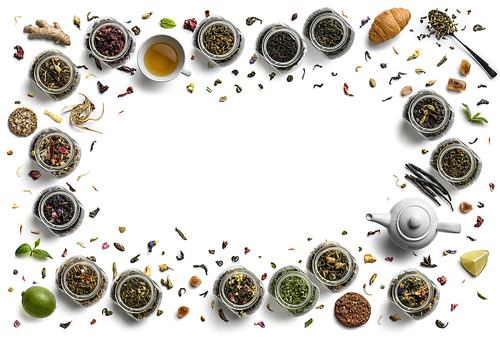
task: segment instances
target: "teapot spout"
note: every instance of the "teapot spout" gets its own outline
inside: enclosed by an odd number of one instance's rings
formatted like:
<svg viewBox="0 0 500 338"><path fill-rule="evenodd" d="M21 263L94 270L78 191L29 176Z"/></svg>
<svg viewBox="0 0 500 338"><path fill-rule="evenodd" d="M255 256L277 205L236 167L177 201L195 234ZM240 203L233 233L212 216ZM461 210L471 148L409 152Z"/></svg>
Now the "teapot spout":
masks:
<svg viewBox="0 0 500 338"><path fill-rule="evenodd" d="M378 223L387 228L389 228L391 221L391 214L389 213L368 213L367 215L366 213L366 218L368 221L372 221Z"/></svg>
<svg viewBox="0 0 500 338"><path fill-rule="evenodd" d="M460 223L448 222L438 222L437 225L437 231L452 233L460 233L461 231L461 225Z"/></svg>

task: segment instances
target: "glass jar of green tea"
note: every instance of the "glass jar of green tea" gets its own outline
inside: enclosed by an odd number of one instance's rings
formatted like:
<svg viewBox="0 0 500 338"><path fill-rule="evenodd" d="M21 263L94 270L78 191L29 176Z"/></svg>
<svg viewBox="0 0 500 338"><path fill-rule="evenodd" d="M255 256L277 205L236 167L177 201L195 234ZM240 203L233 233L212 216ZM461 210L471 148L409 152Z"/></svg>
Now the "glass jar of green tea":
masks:
<svg viewBox="0 0 500 338"><path fill-rule="evenodd" d="M307 269L329 292L336 293L346 290L356 279L358 272L358 266L357 262L347 249L332 241L328 241L320 244L313 249L310 253L306 265Z"/></svg>
<svg viewBox="0 0 500 338"><path fill-rule="evenodd" d="M419 320L428 316L436 309L440 296L439 288L425 275L415 269L407 269L401 271L392 278L387 294L388 299L393 303L412 319Z"/></svg>
<svg viewBox="0 0 500 338"><path fill-rule="evenodd" d="M267 26L260 32L256 40L255 49L258 54L279 73L290 72L294 70L301 64L304 59L307 49L305 41L301 38L297 32L284 23L277 22Z"/></svg>
<svg viewBox="0 0 500 338"><path fill-rule="evenodd" d="M111 298L113 302L131 317L138 321L143 320L156 313L160 305L162 297L162 292L157 284L147 275L137 269L129 269L120 273L113 281L111 288Z"/></svg>
<svg viewBox="0 0 500 338"><path fill-rule="evenodd" d="M72 173L78 166L80 161L81 155L80 147L77 142L66 133L56 128L45 128L36 134L32 139L30 143L28 156L32 161L36 163L55 178L59 179L64 178Z"/></svg>
<svg viewBox="0 0 500 338"><path fill-rule="evenodd" d="M80 82L81 76L79 71L70 59L58 50L52 49L41 52L34 58L29 67L28 76L32 82L53 101L60 101L72 95L76 90Z"/></svg>
<svg viewBox="0 0 500 338"><path fill-rule="evenodd" d="M99 68L101 68L100 64L103 63L113 69L121 66L125 64L131 59L136 47L136 40L133 33L128 30L123 24L110 17L103 17L92 20L84 36L84 47L94 57Z"/></svg>
<svg viewBox="0 0 500 338"><path fill-rule="evenodd" d="M263 302L264 288L262 283L254 274L243 267L238 265L227 268L219 274L214 283L213 289L213 293L232 313L241 318L251 315L259 309Z"/></svg>
<svg viewBox="0 0 500 338"><path fill-rule="evenodd" d="M85 210L80 202L71 192L60 186L51 186L41 191L39 195L36 197L32 207L32 212L36 218L40 220L56 237L64 237L70 235L78 229L83 221Z"/></svg>
<svg viewBox="0 0 500 338"><path fill-rule="evenodd" d="M478 178L482 168L482 162L476 153L460 140L455 138L449 138L438 144L431 154L430 162L430 166L439 173L439 175L457 190L463 189L473 184Z"/></svg>
<svg viewBox="0 0 500 338"><path fill-rule="evenodd" d="M268 292L275 300L280 305L293 317L301 316L313 309L319 297L319 289L306 275L303 271L293 265L289 265L282 268L275 272L269 282L270 288Z"/></svg>
<svg viewBox="0 0 500 338"><path fill-rule="evenodd" d="M302 33L306 40L310 42L314 48L320 52L325 58L332 60L340 57L349 51L354 41L355 33L350 25L338 14L330 8L325 7L315 11L307 18L304 24Z"/></svg>
<svg viewBox="0 0 500 338"><path fill-rule="evenodd" d="M73 256L64 261L58 269L56 275L56 286L73 301L83 307L91 307L102 299L107 289L108 283L108 279L106 274L97 264L83 256Z"/></svg>
<svg viewBox="0 0 500 338"><path fill-rule="evenodd" d="M214 64L220 67L224 67L233 64L239 57L244 47L244 35L229 21L220 16L212 15L203 20L198 24L193 33L192 43L194 47Z"/></svg>
<svg viewBox="0 0 500 338"><path fill-rule="evenodd" d="M415 93L409 97L405 103L403 110L403 119L412 126L421 136L430 141L438 139L447 133L452 127L454 120L454 112L452 108L444 98L440 95L431 90L425 89Z"/></svg>

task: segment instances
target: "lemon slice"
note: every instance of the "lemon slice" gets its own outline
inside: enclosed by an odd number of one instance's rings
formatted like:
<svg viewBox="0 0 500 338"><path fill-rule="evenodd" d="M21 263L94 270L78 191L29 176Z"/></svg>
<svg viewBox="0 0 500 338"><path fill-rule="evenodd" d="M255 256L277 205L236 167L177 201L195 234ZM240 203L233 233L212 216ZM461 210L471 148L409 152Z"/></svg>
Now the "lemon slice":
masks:
<svg viewBox="0 0 500 338"><path fill-rule="evenodd" d="M464 254L459 257L465 270L474 276L478 276L482 271L486 265L488 260L489 252L486 250L475 250L477 251L472 251Z"/></svg>

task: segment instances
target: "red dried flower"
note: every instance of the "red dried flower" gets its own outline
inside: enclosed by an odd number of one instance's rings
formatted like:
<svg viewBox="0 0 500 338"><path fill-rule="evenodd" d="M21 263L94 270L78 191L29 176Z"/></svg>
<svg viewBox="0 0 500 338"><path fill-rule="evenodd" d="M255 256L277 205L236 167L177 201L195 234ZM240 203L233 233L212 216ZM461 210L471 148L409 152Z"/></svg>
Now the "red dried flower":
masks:
<svg viewBox="0 0 500 338"><path fill-rule="evenodd" d="M477 216L477 221L475 225L473 226L477 228L480 227L481 227L482 223L483 225L484 220L481 216Z"/></svg>
<svg viewBox="0 0 500 338"><path fill-rule="evenodd" d="M393 261L393 257L386 257L385 260L389 262L392 262Z"/></svg>
<svg viewBox="0 0 500 338"><path fill-rule="evenodd" d="M205 16L208 17L210 16L210 11L208 10L205 11Z"/></svg>
<svg viewBox="0 0 500 338"><path fill-rule="evenodd" d="M349 87L348 87L347 83L344 83L344 91L346 95L350 96L354 96L354 95L349 93L348 91Z"/></svg>
<svg viewBox="0 0 500 338"><path fill-rule="evenodd" d="M192 32L194 31L197 25L197 23L196 19L192 18L193 19L186 19L184 22L184 29L187 29L191 31Z"/></svg>
<svg viewBox="0 0 500 338"><path fill-rule="evenodd" d="M267 277L267 273L263 273L265 274L262 274L261 280L265 280Z"/></svg>
<svg viewBox="0 0 500 338"><path fill-rule="evenodd" d="M14 53L14 57L18 59L19 60L23 59L24 57L24 51L21 46L17 45L14 48L16 49L16 53Z"/></svg>
<svg viewBox="0 0 500 338"><path fill-rule="evenodd" d="M35 180L36 180L40 178L41 177L41 173L39 171L35 170L31 170L28 174L28 176L32 177L34 181Z"/></svg>
<svg viewBox="0 0 500 338"><path fill-rule="evenodd" d="M456 310L456 306L457 308L458 304L453 304L452 302L451 306L451 310L452 312L455 308Z"/></svg>

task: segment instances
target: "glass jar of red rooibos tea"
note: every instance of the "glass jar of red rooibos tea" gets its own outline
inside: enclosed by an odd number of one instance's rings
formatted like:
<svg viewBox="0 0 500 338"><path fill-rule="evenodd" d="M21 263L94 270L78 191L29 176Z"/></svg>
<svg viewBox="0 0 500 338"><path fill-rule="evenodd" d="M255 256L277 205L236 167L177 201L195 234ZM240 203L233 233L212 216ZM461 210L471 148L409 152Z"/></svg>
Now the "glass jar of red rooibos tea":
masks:
<svg viewBox="0 0 500 338"><path fill-rule="evenodd" d="M130 60L134 52L136 45L136 41L134 35L121 23L110 17L97 18L93 20L87 30L84 36L84 47L95 58L99 68L101 62L114 69L123 65Z"/></svg>

